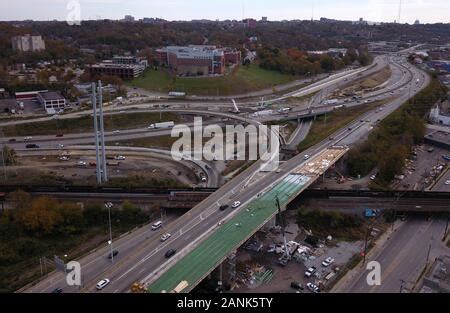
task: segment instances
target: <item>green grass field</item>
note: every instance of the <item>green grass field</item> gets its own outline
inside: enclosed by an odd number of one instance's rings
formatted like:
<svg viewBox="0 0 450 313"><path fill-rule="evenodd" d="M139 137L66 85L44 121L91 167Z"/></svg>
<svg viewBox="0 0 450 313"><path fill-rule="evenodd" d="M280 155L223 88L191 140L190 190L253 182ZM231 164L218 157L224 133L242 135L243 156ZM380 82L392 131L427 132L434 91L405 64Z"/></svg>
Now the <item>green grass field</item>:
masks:
<svg viewBox="0 0 450 313"><path fill-rule="evenodd" d="M325 116L318 117L313 123L310 131L305 139L299 144L298 149L301 152L311 147L325 139L335 132L351 122L361 115L369 111L386 103L388 101L378 101L364 105L339 109L326 115L326 122L325 120Z"/></svg>
<svg viewBox="0 0 450 313"><path fill-rule="evenodd" d="M297 77L263 69L253 63L251 66L241 66L231 73L225 76L219 77L197 77L191 78L170 76L165 69L153 70L147 70L144 75L128 83L128 85L154 91L163 92L176 91L185 92L189 95L209 95L213 96L220 95L229 95L240 94L272 87L295 80Z"/></svg>

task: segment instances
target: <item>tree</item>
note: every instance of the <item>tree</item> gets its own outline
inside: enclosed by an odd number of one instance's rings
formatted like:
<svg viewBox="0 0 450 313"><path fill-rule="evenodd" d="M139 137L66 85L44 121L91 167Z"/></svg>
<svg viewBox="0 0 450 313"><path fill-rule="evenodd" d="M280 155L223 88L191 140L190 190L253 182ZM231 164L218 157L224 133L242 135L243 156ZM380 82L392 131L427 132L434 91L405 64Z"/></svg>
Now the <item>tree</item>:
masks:
<svg viewBox="0 0 450 313"><path fill-rule="evenodd" d="M4 159L4 165L9 166L18 164L17 163L17 155L14 149L7 146L4 146L3 149L3 153L2 155Z"/></svg>
<svg viewBox="0 0 450 313"><path fill-rule="evenodd" d="M28 193L22 190L18 190L9 194L10 201L13 203L13 207L15 211L19 211L29 206L31 202L31 195Z"/></svg>
<svg viewBox="0 0 450 313"><path fill-rule="evenodd" d="M33 201L29 207L21 210L17 215L17 219L21 225L25 228L25 230L33 233L49 235L54 232L56 227L64 221L62 214L57 210L58 202L54 199L46 197L40 197Z"/></svg>

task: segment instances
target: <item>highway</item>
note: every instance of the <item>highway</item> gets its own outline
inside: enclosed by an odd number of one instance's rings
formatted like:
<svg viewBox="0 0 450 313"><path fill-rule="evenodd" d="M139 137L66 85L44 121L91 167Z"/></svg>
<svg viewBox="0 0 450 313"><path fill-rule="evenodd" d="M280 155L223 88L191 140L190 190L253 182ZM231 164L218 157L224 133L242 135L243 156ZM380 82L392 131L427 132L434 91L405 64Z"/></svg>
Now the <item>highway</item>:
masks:
<svg viewBox="0 0 450 313"><path fill-rule="evenodd" d="M378 261L381 265L381 286L369 286L366 281L367 272L364 271L351 283L341 292L354 293L393 293L406 292L412 288L419 277L426 263L428 251L430 249L429 261L433 261L437 256L448 254L448 249L441 240L446 226L446 221L434 219L430 220L415 218L411 218L398 228L376 256L371 257L369 261ZM402 288L402 280L405 281Z"/></svg>
<svg viewBox="0 0 450 313"><path fill-rule="evenodd" d="M101 292L123 292L128 291L131 284L151 274L157 276L164 270L170 267L164 255L168 249L175 249L179 251L170 261L176 261L194 248L208 230L224 219L236 214L240 210L218 211L219 205L239 200L243 206L269 187L275 182L279 181L288 175L290 171L305 162L302 154L282 164L279 171L262 174L258 173L260 164L257 162L204 201L172 223L165 223L164 228L156 232L148 232L149 226L144 227L138 231L148 234L148 239L142 242L136 239L131 235L126 241L135 248L131 252L121 251L114 264L105 264L106 246L80 260L84 276L84 285L81 291L88 292L94 291L96 282L105 277L111 279L111 284ZM370 124L359 121L368 119L372 121L385 118L388 114L400 106L404 101L397 99L385 105L385 109L381 111L374 110L365 114L354 122L332 135L332 140L326 139L303 153L313 156L319 153L329 146L346 144L351 145L367 135L371 130ZM48 292L57 287L63 288L64 292L79 292L78 288L65 286L63 274L54 272L51 277L25 291L30 292ZM400 90L398 96L402 99L406 99L426 86L430 80L426 76L414 89ZM170 232L173 237L168 241L162 244L158 238L165 232ZM422 73L414 68L409 69L416 78L423 77ZM415 80L411 79L409 84L415 84ZM252 182L248 185L248 180L252 178Z"/></svg>

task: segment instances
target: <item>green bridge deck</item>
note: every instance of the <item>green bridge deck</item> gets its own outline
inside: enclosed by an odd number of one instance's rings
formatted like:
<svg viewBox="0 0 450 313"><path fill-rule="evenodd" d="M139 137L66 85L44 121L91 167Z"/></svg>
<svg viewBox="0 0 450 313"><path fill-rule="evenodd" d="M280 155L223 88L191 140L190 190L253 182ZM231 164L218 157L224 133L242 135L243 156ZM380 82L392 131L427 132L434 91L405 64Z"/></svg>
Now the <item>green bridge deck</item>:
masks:
<svg viewBox="0 0 450 313"><path fill-rule="evenodd" d="M311 178L303 175L290 175L280 182L271 190L258 199L254 200L246 206L230 220L222 225L216 230L206 239L169 269L152 284L148 286L148 291L158 293L164 290L168 292L172 290L182 281L187 281L190 285L185 291L190 290L194 286L202 279L234 250L238 247L270 219L277 212L276 197L278 196L281 206L287 205L293 196L295 196L309 185Z"/></svg>

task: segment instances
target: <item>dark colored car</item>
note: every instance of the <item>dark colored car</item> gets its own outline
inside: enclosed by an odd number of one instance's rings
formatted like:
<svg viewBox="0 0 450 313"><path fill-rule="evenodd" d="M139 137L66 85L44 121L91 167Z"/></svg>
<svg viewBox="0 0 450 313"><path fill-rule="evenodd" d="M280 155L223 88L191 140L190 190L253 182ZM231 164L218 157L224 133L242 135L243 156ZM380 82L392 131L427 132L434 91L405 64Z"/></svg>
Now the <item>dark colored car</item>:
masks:
<svg viewBox="0 0 450 313"><path fill-rule="evenodd" d="M298 282L291 282L291 288L299 290L304 290L304 286Z"/></svg>
<svg viewBox="0 0 450 313"><path fill-rule="evenodd" d="M173 256L174 254L175 256L176 250L172 249L171 249L167 251L165 255L166 258L169 258Z"/></svg>
<svg viewBox="0 0 450 313"><path fill-rule="evenodd" d="M110 254L109 252L108 259L112 259L110 258L117 256L119 252L117 250L113 250L112 254L111 252Z"/></svg>
<svg viewBox="0 0 450 313"><path fill-rule="evenodd" d="M61 293L64 291L60 288L55 288L54 291L53 289L51 293Z"/></svg>
<svg viewBox="0 0 450 313"><path fill-rule="evenodd" d="M34 148L38 148L40 147L36 144L27 144L26 147L28 149Z"/></svg>
<svg viewBox="0 0 450 313"><path fill-rule="evenodd" d="M57 137L63 137L64 135L60 133L55 136Z"/></svg>
<svg viewBox="0 0 450 313"><path fill-rule="evenodd" d="M224 211L229 208L229 205L221 205L220 208L221 211Z"/></svg>
<svg viewBox="0 0 450 313"><path fill-rule="evenodd" d="M13 139L9 139L8 142L16 142L16 139L12 138Z"/></svg>

